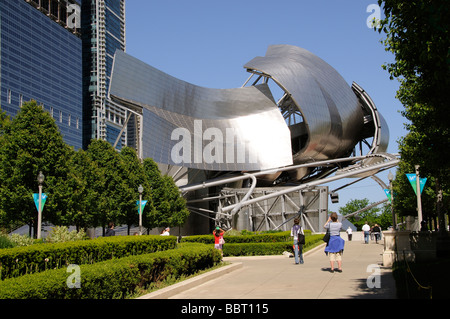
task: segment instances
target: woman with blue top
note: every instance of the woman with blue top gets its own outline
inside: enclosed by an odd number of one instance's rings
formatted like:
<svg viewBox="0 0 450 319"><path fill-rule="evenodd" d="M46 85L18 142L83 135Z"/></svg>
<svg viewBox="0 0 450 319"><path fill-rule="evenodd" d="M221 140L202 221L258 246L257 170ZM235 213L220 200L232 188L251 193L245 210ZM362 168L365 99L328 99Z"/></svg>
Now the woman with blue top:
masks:
<svg viewBox="0 0 450 319"><path fill-rule="evenodd" d="M333 212L324 226L325 229L329 230L330 234L330 239L325 249L325 254L329 255L331 268L331 272L334 272L334 262L337 261L338 265L337 272L342 272L342 256L344 248L345 241L340 236L340 231L342 227L342 223L338 221L337 213Z"/></svg>

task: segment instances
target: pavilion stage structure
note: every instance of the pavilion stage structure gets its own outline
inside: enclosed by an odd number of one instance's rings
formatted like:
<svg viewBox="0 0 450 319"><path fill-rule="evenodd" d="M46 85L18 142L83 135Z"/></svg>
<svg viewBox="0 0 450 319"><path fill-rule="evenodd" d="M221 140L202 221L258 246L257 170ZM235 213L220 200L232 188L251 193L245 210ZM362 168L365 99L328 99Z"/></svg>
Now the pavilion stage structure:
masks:
<svg viewBox="0 0 450 319"><path fill-rule="evenodd" d="M249 76L242 87L226 89L205 88L175 78L121 51L115 53L108 98L117 108L121 108L126 116L121 136L126 133L129 145L135 148L141 158L151 157L159 164L162 171L172 176L187 200L188 206L194 216L188 227L192 233L208 233L213 226L242 229L257 230L289 229L291 220L299 215L305 228L319 233L327 218L328 199L337 200L337 194L328 190L327 183L340 179L351 178L358 181L375 175L398 164L399 160L396 155L386 153L389 139L389 131L386 122L367 92L355 82L350 86L336 70L323 60L305 49L290 45L271 45L264 56L256 57L243 65Z"/></svg>

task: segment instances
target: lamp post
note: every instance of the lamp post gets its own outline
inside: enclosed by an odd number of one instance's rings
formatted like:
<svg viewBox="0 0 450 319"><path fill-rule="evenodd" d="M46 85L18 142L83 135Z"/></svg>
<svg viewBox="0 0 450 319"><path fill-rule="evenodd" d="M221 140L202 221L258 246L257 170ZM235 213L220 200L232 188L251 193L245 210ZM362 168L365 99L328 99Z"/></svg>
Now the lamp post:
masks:
<svg viewBox="0 0 450 319"><path fill-rule="evenodd" d="M38 215L37 234L37 239L39 239L41 238L41 234L42 214L42 189L45 178L44 174L40 171L38 176L37 179L39 186L38 185L39 189L38 208Z"/></svg>
<svg viewBox="0 0 450 319"><path fill-rule="evenodd" d="M140 184L138 188L139 196L139 230L141 236L142 234L142 194L144 190L143 186L141 185Z"/></svg>
<svg viewBox="0 0 450 319"><path fill-rule="evenodd" d="M390 170L388 175L389 183L391 198L391 210L393 226L393 230L395 230L397 229L396 224L396 220L394 210L394 202L393 187L393 183L394 177L391 171Z"/></svg>
<svg viewBox="0 0 450 319"><path fill-rule="evenodd" d="M421 196L420 177L419 171L420 167L419 165L415 165L416 181L416 190L417 202L418 222L418 228L419 232L421 228L422 216L422 211Z"/></svg>

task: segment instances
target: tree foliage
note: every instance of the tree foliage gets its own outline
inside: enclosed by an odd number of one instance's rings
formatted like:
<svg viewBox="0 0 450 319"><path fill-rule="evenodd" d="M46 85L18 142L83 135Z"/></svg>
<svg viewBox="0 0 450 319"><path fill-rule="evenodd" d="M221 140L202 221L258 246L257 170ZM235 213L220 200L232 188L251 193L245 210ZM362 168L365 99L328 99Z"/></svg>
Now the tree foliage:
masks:
<svg viewBox="0 0 450 319"><path fill-rule="evenodd" d="M70 181L68 161L74 151L65 144L53 118L38 105L34 100L23 105L21 110L11 123L5 126L0 147L0 206L7 221L18 221L22 223L36 225L37 217L37 212L32 195L38 191L37 177L40 170L46 177L44 184L45 191L51 199L46 203L43 218L48 221L59 224L64 224L64 219L69 203L69 185Z"/></svg>
<svg viewBox="0 0 450 319"><path fill-rule="evenodd" d="M394 54L395 62L383 67L390 73L391 79L397 78L400 82L400 87L397 93L397 97L404 107L402 114L408 121L405 125L409 132L400 142L400 153L406 166L420 165L420 174L433 180L435 188L436 207L438 214L443 203L443 194L448 193L450 180L450 165L448 159L450 155L450 131L449 127L450 115L447 95L450 84L450 39L449 35L450 7L447 0L422 0L418 1L402 0L379 0L379 4L383 7L386 18L381 21L381 27L377 30L386 34L385 44L386 50ZM403 184L399 180L398 185Z"/></svg>
<svg viewBox="0 0 450 319"><path fill-rule="evenodd" d="M145 159L143 164L145 173L149 181L153 193L155 212L149 215L146 223L152 227L163 227L167 226L172 227L184 224L190 214L186 207L186 202L184 198L179 195L178 189L173 180L170 176L162 176L156 163L151 158Z"/></svg>
<svg viewBox="0 0 450 319"><path fill-rule="evenodd" d="M161 175L155 162L148 158L143 164L132 148L124 147L119 154L107 141L93 140L87 150L75 150L64 143L63 138L52 116L34 101L24 103L18 114L11 121L0 109L0 226L9 229L14 222L18 226L25 224L37 226L37 211L32 195L38 191L37 177L40 170L45 176L44 191L48 196L43 212L43 222L49 222L58 226L75 226L82 229L93 227L104 227L111 221L115 223L129 226L138 225L139 221L137 202L139 198L138 188L140 184L144 187L143 199L148 201L143 213L144 227L151 228L158 226L174 226L183 224L189 214L184 201L171 177Z"/></svg>
<svg viewBox="0 0 450 319"><path fill-rule="evenodd" d="M376 222L383 229L388 229L386 228L392 225L392 221L389 204L386 210L386 206L381 207L374 207L362 212L356 216L352 216L347 219L356 226L359 231L366 221L373 226ZM372 204L367 198L363 199L355 199L351 200L344 206L339 208L339 214L345 216L358 211Z"/></svg>

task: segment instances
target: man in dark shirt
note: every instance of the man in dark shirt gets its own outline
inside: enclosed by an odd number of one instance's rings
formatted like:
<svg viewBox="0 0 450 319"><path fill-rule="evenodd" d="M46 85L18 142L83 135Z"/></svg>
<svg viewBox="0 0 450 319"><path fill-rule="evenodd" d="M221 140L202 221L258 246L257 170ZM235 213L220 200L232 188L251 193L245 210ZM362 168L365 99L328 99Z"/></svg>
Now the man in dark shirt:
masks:
<svg viewBox="0 0 450 319"><path fill-rule="evenodd" d="M106 230L105 237L114 236L115 236L114 225L113 221L112 223L111 221L108 226L108 229Z"/></svg>
<svg viewBox="0 0 450 319"><path fill-rule="evenodd" d="M374 235L376 243L377 243L380 238L381 229L380 228L378 225L379 224L374 224L376 225L372 228L372 232Z"/></svg>

